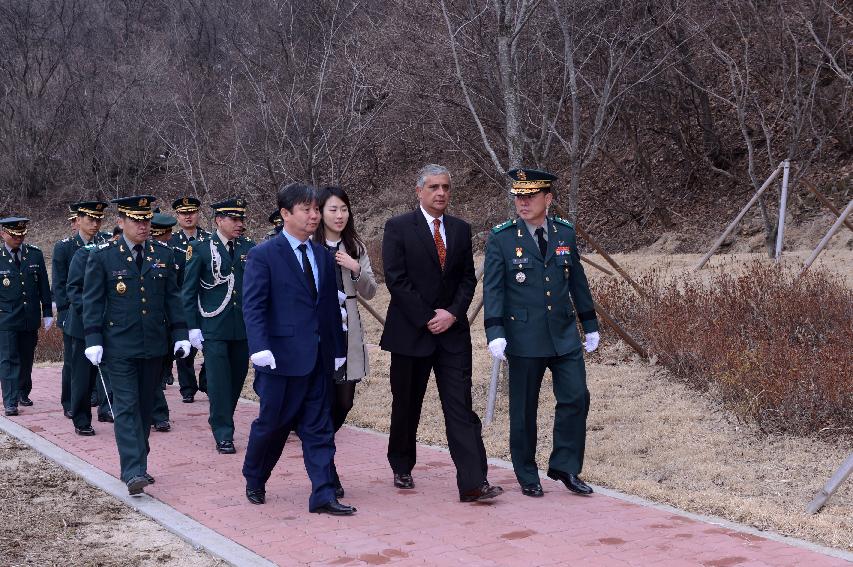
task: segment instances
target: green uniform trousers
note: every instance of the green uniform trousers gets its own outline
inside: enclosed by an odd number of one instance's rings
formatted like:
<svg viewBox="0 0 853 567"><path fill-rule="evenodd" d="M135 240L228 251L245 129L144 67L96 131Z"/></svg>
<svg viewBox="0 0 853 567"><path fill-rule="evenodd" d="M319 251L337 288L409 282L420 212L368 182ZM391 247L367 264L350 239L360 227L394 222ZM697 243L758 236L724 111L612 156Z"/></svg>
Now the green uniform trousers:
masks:
<svg viewBox="0 0 853 567"><path fill-rule="evenodd" d="M216 441L233 441L234 429L233 415L247 375L249 356L247 340L218 340L208 339L203 342L207 379L207 393L210 403L209 423Z"/></svg>
<svg viewBox="0 0 853 567"><path fill-rule="evenodd" d="M28 397L32 389L32 380L31 376L35 349L38 341L38 331L11 331L1 330L0 335L0 388L2 392L4 407L17 407L20 397Z"/></svg>
<svg viewBox="0 0 853 567"><path fill-rule="evenodd" d="M152 411L152 417L153 423L160 423L165 421L169 421L170 417L168 405L165 396L165 376L170 374L171 372L173 358L170 356L164 356L161 360L161 367L160 378L154 394L154 403Z"/></svg>
<svg viewBox="0 0 853 567"><path fill-rule="evenodd" d="M121 358L108 360L105 365L109 373L113 396L114 424L115 436L120 459L121 481L128 482L132 477L144 475L147 471L148 440L153 419L153 413L156 391L160 389L160 379L162 364L162 357L146 358Z"/></svg>
<svg viewBox="0 0 853 567"><path fill-rule="evenodd" d="M70 337L71 341L71 354L69 361L71 368L71 378L69 408L72 413L72 420L76 428L91 426L92 421L91 402L91 393L93 389L97 393L98 409L98 415L103 416L108 415L110 410L108 398L97 369L85 356L85 340ZM102 371L107 388L109 388L109 380L103 366Z"/></svg>
<svg viewBox="0 0 853 567"><path fill-rule="evenodd" d="M71 394L72 366L72 345L73 337L63 332L63 363L61 377L61 404L64 412L72 411Z"/></svg>
<svg viewBox="0 0 853 567"><path fill-rule="evenodd" d="M552 373L553 389L556 400L552 450L549 460L549 468L572 474L579 474L582 468L585 446L586 424L590 398L586 383L586 377L582 347L573 352L562 356L539 358L508 356L509 381L510 448L514 471L521 486L539 482L538 468L535 461L537 440L537 414L540 390L545 369L549 369Z"/></svg>
<svg viewBox="0 0 853 567"><path fill-rule="evenodd" d="M194 396L199 390L206 391L206 371L203 364L197 382L194 365L195 358L198 352L196 348L192 347L189 355L185 358L180 358L175 361L175 366L177 367L178 381L182 397L189 395Z"/></svg>

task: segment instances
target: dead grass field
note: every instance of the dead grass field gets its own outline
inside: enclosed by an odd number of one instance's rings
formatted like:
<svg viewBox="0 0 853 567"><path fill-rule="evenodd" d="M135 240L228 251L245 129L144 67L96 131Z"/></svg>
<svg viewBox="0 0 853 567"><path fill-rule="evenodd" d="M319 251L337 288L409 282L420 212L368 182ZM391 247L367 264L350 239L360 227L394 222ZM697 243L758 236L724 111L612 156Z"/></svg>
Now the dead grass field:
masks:
<svg viewBox="0 0 853 567"><path fill-rule="evenodd" d="M6 434L0 433L0 500L3 504L0 519L0 564L9 566L28 565L48 566L61 565L112 567L153 567L167 564L178 567L223 567L225 563L202 551L195 551L191 545L169 532L153 521L134 511Z"/></svg>
<svg viewBox="0 0 853 567"><path fill-rule="evenodd" d="M592 401L588 425L587 452L583 476L590 482L694 512L717 515L731 520L846 550L853 550L853 480L843 485L820 514L811 517L803 512L806 504L853 449L853 438L843 438L832 444L818 439L771 435L738 421L714 402L713 393L701 394L673 380L666 371L641 360L621 342L611 342L586 360ZM388 432L390 421L389 354L376 349L371 352L371 374L359 385L355 406L349 417L349 423ZM676 272L692 268L701 256L694 254L628 254L615 257L631 274L654 268ZM491 365L480 315L473 325L475 411L484 416ZM483 430L488 455L509 460L506 387L502 381L494 423ZM436 389L431 380L419 430L420 442L447 446L444 425ZM545 467L550 449L554 401L547 374L540 403L538 464ZM853 286L853 252L843 249L827 250L816 267L834 272ZM764 256L760 254L719 255L712 260L710 269L731 269ZM365 310L361 310L369 343L378 343L382 328ZM389 298L383 287L371 303L383 315ZM786 262L801 262L809 252L786 253ZM593 285L597 278L608 277L587 266ZM255 397L247 383L246 397ZM603 263L602 257L590 256L596 262Z"/></svg>

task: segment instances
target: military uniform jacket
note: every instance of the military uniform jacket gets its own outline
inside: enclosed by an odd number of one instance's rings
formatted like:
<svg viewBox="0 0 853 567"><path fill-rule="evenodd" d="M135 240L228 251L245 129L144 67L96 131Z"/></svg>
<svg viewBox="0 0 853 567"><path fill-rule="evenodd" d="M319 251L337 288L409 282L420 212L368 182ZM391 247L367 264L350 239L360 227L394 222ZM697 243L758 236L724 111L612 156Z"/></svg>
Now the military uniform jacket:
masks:
<svg viewBox="0 0 853 567"><path fill-rule="evenodd" d="M0 330L9 331L29 331L38 330L42 317L52 317L51 292L43 255L39 248L23 243L19 250L20 270L4 245L0 241Z"/></svg>
<svg viewBox="0 0 853 567"><path fill-rule="evenodd" d="M150 240L143 244L143 263L140 271L124 238L117 241L100 245L90 252L84 277L83 298L83 322L86 346L102 345L104 349L104 358L154 358L170 355L172 342L187 340L187 328L181 306L173 251L169 246Z"/></svg>
<svg viewBox="0 0 853 567"><path fill-rule="evenodd" d="M204 339L223 340L246 340L246 333L242 310L242 299L243 277L248 251L255 246L254 242L244 237L237 237L234 242L234 256L233 261L226 246L220 239L217 233L202 241L193 241L187 249L186 262L182 292L183 307L189 328L201 329ZM220 280L215 276L213 268L214 258L211 247L216 251ZM230 284L221 278L230 278L233 273L233 278ZM209 314L219 311L216 315L205 316L202 311Z"/></svg>
<svg viewBox="0 0 853 567"><path fill-rule="evenodd" d="M68 314L69 302L66 292L69 268L72 258L76 251L86 245L78 233L72 237L65 238L55 244L52 257L51 279L54 299L57 311L57 325L64 330L66 318ZM100 231L92 238L92 243L97 244L110 240L110 235Z"/></svg>
<svg viewBox="0 0 853 567"><path fill-rule="evenodd" d="M586 332L598 331L598 326L593 301L577 249L575 232L571 222L556 217L547 219L548 243L544 259L536 242L521 219L510 220L492 229L486 250L484 278L484 322L488 341L502 337L507 339L506 354L523 357L547 357L567 354L579 348L581 344L576 325L575 310Z"/></svg>
<svg viewBox="0 0 853 567"><path fill-rule="evenodd" d="M82 314L83 310L83 303L84 281L88 258L92 250L96 248L96 244L89 244L77 250L72 257L68 270L68 275L65 290L69 305L63 331L71 337L81 340L85 340Z"/></svg>
<svg viewBox="0 0 853 567"><path fill-rule="evenodd" d="M177 247L185 249L190 245L190 241L186 236L183 231L179 229L172 234L167 244L172 248ZM197 240L205 240L210 238L212 234L197 226L197 231L196 236L193 242Z"/></svg>

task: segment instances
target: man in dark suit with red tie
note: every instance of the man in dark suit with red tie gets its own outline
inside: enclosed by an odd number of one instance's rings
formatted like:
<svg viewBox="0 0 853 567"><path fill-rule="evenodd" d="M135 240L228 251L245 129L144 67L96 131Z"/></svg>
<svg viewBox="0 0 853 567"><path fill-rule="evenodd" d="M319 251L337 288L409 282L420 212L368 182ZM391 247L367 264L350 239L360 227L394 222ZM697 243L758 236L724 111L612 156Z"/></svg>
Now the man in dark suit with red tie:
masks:
<svg viewBox="0 0 853 567"><path fill-rule="evenodd" d="M471 389L472 361L471 338L466 313L473 297L476 281L473 260L470 225L460 219L444 214L450 200L451 180L449 171L443 166L430 164L419 171L416 188L419 205L416 210L391 218L385 225L382 251L385 279L391 297L380 346L391 353L390 380L393 399L388 454L396 488L411 489L415 485L411 473L416 461L416 438L422 404L430 373L434 371L444 414L449 449L457 471L457 483L461 502L472 502L493 498L502 493L502 488L488 484L486 455L483 443L481 422L472 409Z"/></svg>
<svg viewBox="0 0 853 567"><path fill-rule="evenodd" d="M334 260L326 248L309 240L321 218L314 187L292 182L280 189L276 198L285 224L281 234L251 249L248 254L243 277L243 314L251 359L255 368L254 389L260 399L259 417L252 422L243 468L247 499L254 504L264 504L266 499L265 485L281 455L289 433L295 430L301 440L305 467L312 484L309 506L311 512L343 516L355 513L355 507L342 504L336 499L332 468L335 449L331 409L333 372L345 362L346 351L337 292Z"/></svg>

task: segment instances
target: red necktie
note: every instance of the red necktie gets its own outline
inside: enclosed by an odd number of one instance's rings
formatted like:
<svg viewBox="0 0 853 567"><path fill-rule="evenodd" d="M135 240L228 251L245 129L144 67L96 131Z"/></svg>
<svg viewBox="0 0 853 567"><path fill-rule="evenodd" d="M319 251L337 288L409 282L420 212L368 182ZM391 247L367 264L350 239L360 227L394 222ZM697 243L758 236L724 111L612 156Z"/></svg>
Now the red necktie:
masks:
<svg viewBox="0 0 853 567"><path fill-rule="evenodd" d="M437 250L440 265L442 270L444 269L446 257L446 250L444 242L442 239L440 231L441 222L440 219L433 219L434 229L434 239Z"/></svg>

